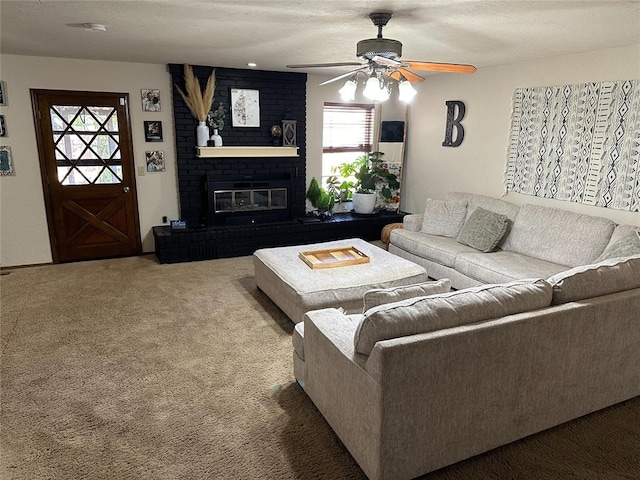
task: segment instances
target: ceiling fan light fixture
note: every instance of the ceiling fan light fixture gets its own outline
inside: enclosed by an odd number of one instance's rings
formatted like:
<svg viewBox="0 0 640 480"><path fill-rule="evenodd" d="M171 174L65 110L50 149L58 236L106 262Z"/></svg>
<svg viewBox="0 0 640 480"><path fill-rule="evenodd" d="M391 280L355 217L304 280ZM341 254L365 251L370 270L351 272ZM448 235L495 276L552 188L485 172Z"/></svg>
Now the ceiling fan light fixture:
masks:
<svg viewBox="0 0 640 480"><path fill-rule="evenodd" d="M390 95L388 85L385 84L384 80L378 77L376 72L372 72L370 77L367 79L363 93L364 96L369 99L382 102L388 99Z"/></svg>
<svg viewBox="0 0 640 480"><path fill-rule="evenodd" d="M345 82L344 86L339 90L341 97L344 101L351 101L355 99L355 94L357 87L357 83L355 79L351 78Z"/></svg>
<svg viewBox="0 0 640 480"><path fill-rule="evenodd" d="M411 101L417 93L413 86L412 86L410 82L403 77L402 78L398 85L399 96L399 100L407 103Z"/></svg>
<svg viewBox="0 0 640 480"><path fill-rule="evenodd" d="M365 86L363 93L364 96L372 100L376 100L380 89L378 80L373 73L366 81Z"/></svg>

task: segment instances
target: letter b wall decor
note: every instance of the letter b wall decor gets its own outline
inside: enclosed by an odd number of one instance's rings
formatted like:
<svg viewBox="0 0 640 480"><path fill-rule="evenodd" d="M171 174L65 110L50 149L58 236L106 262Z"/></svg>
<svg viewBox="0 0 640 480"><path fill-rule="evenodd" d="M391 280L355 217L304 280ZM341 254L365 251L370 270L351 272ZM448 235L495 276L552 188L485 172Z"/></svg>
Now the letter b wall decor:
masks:
<svg viewBox="0 0 640 480"><path fill-rule="evenodd" d="M464 136L464 129L460 122L461 122L464 117L466 109L465 104L461 101L446 101L447 109L447 118L445 136L442 146L453 147L457 147L462 143ZM456 137L454 141L453 137L453 130L455 125L456 131ZM457 108L457 116L456 113L456 106Z"/></svg>

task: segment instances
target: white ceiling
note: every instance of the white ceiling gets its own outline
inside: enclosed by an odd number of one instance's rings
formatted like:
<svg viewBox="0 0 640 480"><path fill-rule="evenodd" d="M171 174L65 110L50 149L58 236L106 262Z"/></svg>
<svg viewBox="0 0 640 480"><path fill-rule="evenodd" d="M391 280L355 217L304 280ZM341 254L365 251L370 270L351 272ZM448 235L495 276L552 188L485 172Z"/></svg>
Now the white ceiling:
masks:
<svg viewBox="0 0 640 480"><path fill-rule="evenodd" d="M377 30L368 18L370 12L380 10L391 11L394 15L382 35L403 42L403 59L408 60L474 64L478 68L538 58L640 43L640 1L604 1L446 0L236 0L232 1L156 0L65 1L57 0L0 0L0 49L1 53L149 63L183 63L247 69L247 62L255 62L261 70L289 71L287 64L357 61L354 48L358 40L376 37ZM88 22L107 25L107 32L90 32L65 25ZM297 70L321 74L340 74L350 68Z"/></svg>

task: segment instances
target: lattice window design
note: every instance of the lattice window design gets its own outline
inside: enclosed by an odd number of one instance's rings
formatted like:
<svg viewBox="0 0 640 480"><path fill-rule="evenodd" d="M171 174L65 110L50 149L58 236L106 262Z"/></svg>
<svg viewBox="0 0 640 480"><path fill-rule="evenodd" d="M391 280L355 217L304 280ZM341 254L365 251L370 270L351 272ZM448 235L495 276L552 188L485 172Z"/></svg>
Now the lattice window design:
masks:
<svg viewBox="0 0 640 480"><path fill-rule="evenodd" d="M50 109L50 115L57 168L58 181L64 186L95 184L120 184L123 180L117 112L114 107L53 105Z"/></svg>

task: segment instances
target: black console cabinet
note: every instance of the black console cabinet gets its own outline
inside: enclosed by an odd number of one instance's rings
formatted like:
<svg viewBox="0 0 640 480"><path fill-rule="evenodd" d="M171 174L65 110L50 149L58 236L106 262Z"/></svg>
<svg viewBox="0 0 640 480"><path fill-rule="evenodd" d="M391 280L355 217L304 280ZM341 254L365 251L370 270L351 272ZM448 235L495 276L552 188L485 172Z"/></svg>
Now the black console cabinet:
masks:
<svg viewBox="0 0 640 480"><path fill-rule="evenodd" d="M293 221L264 224L190 228L185 230L173 230L168 226L153 226L156 256L161 264L184 262L251 255L257 249L270 247L298 245L357 237L366 240L379 240L383 226L388 224L401 222L406 213L384 212L374 215L361 216L349 213L335 214L331 220L321 221L313 217L303 217Z"/></svg>

